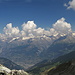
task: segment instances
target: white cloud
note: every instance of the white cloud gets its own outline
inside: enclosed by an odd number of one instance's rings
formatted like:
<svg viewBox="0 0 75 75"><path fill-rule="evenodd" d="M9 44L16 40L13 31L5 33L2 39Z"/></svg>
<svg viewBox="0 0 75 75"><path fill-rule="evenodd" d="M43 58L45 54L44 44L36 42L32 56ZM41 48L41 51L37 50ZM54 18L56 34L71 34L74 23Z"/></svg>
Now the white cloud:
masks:
<svg viewBox="0 0 75 75"><path fill-rule="evenodd" d="M36 29L37 25L33 22L35 21L28 21L28 22L23 24L22 27L23 30L21 32L23 36L24 33L27 37L28 36L31 34L33 34L31 33L35 30L33 29Z"/></svg>
<svg viewBox="0 0 75 75"><path fill-rule="evenodd" d="M33 34L37 36L43 36L44 32L44 29L39 27L38 29L34 29Z"/></svg>
<svg viewBox="0 0 75 75"><path fill-rule="evenodd" d="M38 26L33 22L35 21L28 21L28 22L23 24L22 27L24 31L32 30L36 28Z"/></svg>
<svg viewBox="0 0 75 75"><path fill-rule="evenodd" d="M57 36L58 34L58 32L53 28L51 28L50 31L51 36Z"/></svg>
<svg viewBox="0 0 75 75"><path fill-rule="evenodd" d="M38 29L37 26L34 22L35 21L29 21L26 23L22 24L22 30L18 30L20 29L17 27L12 27L12 23L7 24L5 28L4 26L3 32L4 30L4 34L0 34L0 39L3 39L1 40L5 39L5 40L9 38L17 38L18 36L18 40L20 38L24 39L23 40L36 37L42 37L46 36L44 37L49 36L53 36L57 37L59 35L63 35L61 36L68 34L72 31L71 28L71 24L66 22L65 19L66 18L62 18L58 20L53 24L53 28L49 28L49 30L44 30L46 29L39 27Z"/></svg>
<svg viewBox="0 0 75 75"><path fill-rule="evenodd" d="M39 36L43 36L43 34L47 34L46 35L48 34L49 36L49 31L47 31L43 28L39 27L38 29L37 26L34 22L35 21L28 21L28 22L23 24L22 27L23 30L21 32L22 36L28 36L26 37L33 36L31 37Z"/></svg>
<svg viewBox="0 0 75 75"><path fill-rule="evenodd" d="M71 32L71 24L66 22L65 23L65 18L62 18L58 20L57 21L54 25L53 23L53 27L55 30L56 31L61 34L69 34L67 33Z"/></svg>
<svg viewBox="0 0 75 75"><path fill-rule="evenodd" d="M71 9L71 8L75 10L75 0L72 0L67 3L69 4L65 4L63 5L67 7L67 9Z"/></svg>
<svg viewBox="0 0 75 75"><path fill-rule="evenodd" d="M0 40L4 41L4 40L8 39L5 37L5 34L1 34L0 32Z"/></svg>
<svg viewBox="0 0 75 75"><path fill-rule="evenodd" d="M64 6L67 7L69 6L65 3Z"/></svg>
<svg viewBox="0 0 75 75"><path fill-rule="evenodd" d="M10 23L5 26L7 27L4 27L3 32L4 30L4 34L9 37L16 36L18 35L20 31L18 27L12 27L12 23Z"/></svg>

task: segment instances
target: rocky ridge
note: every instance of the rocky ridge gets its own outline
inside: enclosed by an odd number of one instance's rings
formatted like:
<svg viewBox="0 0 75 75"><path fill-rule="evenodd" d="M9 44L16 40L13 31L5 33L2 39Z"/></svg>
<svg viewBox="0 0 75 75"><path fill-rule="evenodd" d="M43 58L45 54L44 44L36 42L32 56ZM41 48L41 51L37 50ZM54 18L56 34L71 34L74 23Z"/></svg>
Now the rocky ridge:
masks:
<svg viewBox="0 0 75 75"><path fill-rule="evenodd" d="M28 73L23 70L11 70L8 68L0 64L0 75L30 75Z"/></svg>

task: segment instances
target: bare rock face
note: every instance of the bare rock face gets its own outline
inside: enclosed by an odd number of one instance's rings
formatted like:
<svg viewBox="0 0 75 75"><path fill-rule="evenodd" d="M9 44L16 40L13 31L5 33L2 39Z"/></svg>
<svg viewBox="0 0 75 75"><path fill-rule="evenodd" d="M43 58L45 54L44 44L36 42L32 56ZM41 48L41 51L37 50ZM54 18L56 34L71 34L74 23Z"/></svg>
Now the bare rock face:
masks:
<svg viewBox="0 0 75 75"><path fill-rule="evenodd" d="M4 66L0 64L0 75L30 75L28 73L23 70L11 70Z"/></svg>

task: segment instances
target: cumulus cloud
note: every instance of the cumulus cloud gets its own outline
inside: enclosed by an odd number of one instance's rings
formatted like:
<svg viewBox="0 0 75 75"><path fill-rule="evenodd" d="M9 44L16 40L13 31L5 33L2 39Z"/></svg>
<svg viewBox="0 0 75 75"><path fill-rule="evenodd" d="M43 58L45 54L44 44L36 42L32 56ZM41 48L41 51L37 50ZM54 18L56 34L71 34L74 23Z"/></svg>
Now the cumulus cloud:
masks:
<svg viewBox="0 0 75 75"><path fill-rule="evenodd" d="M66 22L65 19L66 18L62 18L58 20L57 21L54 25L53 23L53 26L54 30L58 32L60 34L69 34L67 33L71 32L71 24Z"/></svg>
<svg viewBox="0 0 75 75"><path fill-rule="evenodd" d="M18 27L12 27L12 23L10 23L5 26L7 27L4 27L3 31L5 32L3 33L9 37L12 37L18 35L20 31Z"/></svg>
<svg viewBox="0 0 75 75"><path fill-rule="evenodd" d="M44 32L44 29L39 27L40 28L34 29L33 34L37 36L43 36Z"/></svg>
<svg viewBox="0 0 75 75"><path fill-rule="evenodd" d="M21 30L22 36L24 33L27 37L28 36L33 33L34 29L36 29L37 25L33 22L35 21L28 21L28 22L23 24L22 27L22 32Z"/></svg>
<svg viewBox="0 0 75 75"><path fill-rule="evenodd" d="M5 34L1 34L0 32L0 40L4 40L3 41L7 39L5 36Z"/></svg>
<svg viewBox="0 0 75 75"><path fill-rule="evenodd" d="M28 22L23 24L22 27L22 31L21 32L22 36L26 36L28 37L32 36L30 37L43 36L44 34L48 35L47 34L49 35L49 31L47 31L43 28L39 27L38 29L37 26L34 22L35 21L28 21Z"/></svg>
<svg viewBox="0 0 75 75"><path fill-rule="evenodd" d="M66 4L63 5L67 7L67 9L71 9L71 8L75 10L75 0L72 0L67 3L69 4L64 3Z"/></svg>
<svg viewBox="0 0 75 75"><path fill-rule="evenodd" d="M16 38L14 39L19 38L17 39L22 38L23 38L23 40L31 38L40 37L49 36L53 36L57 37L58 35L62 35L66 34L64 35L71 33L72 29L71 31L71 24L66 22L65 19L66 18L62 18L58 20L53 24L53 28L49 28L49 30L44 30L46 29L39 27L38 29L37 26L34 22L35 21L28 21L27 23L23 23L22 26L22 31L21 29L20 31L18 27L14 27L13 28L12 23L7 24L5 28L4 26L3 32L4 30L4 34L0 34L0 39L3 39L1 40L5 39L5 40L9 38Z"/></svg>
<svg viewBox="0 0 75 75"><path fill-rule="evenodd" d="M50 31L50 35L53 36L57 36L58 34L58 32L53 28L51 28Z"/></svg>
<svg viewBox="0 0 75 75"><path fill-rule="evenodd" d="M38 26L33 22L35 21L28 21L28 22L23 24L22 27L24 31L32 30L36 28Z"/></svg>

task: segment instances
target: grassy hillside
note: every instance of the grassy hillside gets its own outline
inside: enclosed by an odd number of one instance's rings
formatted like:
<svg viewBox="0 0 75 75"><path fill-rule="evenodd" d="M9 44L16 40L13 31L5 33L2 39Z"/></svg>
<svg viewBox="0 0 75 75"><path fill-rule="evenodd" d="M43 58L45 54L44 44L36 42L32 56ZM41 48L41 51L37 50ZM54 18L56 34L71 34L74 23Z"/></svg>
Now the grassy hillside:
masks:
<svg viewBox="0 0 75 75"><path fill-rule="evenodd" d="M42 73L40 74L43 75L75 75L75 60L74 60L61 64L60 65L49 69Z"/></svg>
<svg viewBox="0 0 75 75"><path fill-rule="evenodd" d="M41 73L45 73L52 68L53 68L63 63L67 62L71 60L75 60L75 51L74 51L70 53L59 57L51 61L49 60L45 60L37 64L27 71L33 74L34 75L41 75Z"/></svg>

